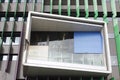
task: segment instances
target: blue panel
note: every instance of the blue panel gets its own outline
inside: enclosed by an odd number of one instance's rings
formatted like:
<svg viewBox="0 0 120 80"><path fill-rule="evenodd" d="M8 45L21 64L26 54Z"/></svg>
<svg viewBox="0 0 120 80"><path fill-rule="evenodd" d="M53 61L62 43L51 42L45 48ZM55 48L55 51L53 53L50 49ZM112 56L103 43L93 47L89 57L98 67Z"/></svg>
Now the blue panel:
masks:
<svg viewBox="0 0 120 80"><path fill-rule="evenodd" d="M103 51L103 43L102 36L100 32L74 32L74 53L102 53Z"/></svg>

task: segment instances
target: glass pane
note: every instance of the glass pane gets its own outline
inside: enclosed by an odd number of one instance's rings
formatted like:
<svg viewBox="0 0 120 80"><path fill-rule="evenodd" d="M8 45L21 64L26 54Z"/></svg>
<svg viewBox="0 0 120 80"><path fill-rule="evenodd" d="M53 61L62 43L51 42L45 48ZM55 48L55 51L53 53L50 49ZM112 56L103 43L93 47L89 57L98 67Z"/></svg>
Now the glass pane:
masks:
<svg viewBox="0 0 120 80"><path fill-rule="evenodd" d="M9 2L9 0L5 0L5 2Z"/></svg>
<svg viewBox="0 0 120 80"><path fill-rule="evenodd" d="M74 52L77 53L103 53L103 44L101 32L75 32L74 35L74 49L75 47Z"/></svg>
<svg viewBox="0 0 120 80"><path fill-rule="evenodd" d="M4 42L3 43L3 44L8 45L10 44L11 38L10 37L6 37Z"/></svg>
<svg viewBox="0 0 120 80"><path fill-rule="evenodd" d="M105 62L104 64L104 57L102 53L103 53L102 50L102 42L101 33L99 32L32 32L31 35L31 42L30 44L34 46L43 47L48 46L48 57L42 56L43 57L38 57L43 60L44 60L44 59L52 62L67 63L81 64L86 65L100 66L104 66ZM90 48L87 52L83 51L86 49L87 49ZM41 54L38 50L38 52L35 53L39 53L37 54L42 55L42 52ZM49 35L49 39L47 39L48 37ZM100 48L100 50L98 49L96 48ZM80 51L78 50L79 48L80 50ZM84 43L84 47L83 45ZM84 49L82 50L80 49ZM34 49L33 51L35 51ZM92 49L93 51L91 51ZM32 48L31 49L32 51ZM94 50L93 49L94 47Z"/></svg>
<svg viewBox="0 0 120 80"><path fill-rule="evenodd" d="M28 0L28 2L33 2L35 0Z"/></svg>
<svg viewBox="0 0 120 80"><path fill-rule="evenodd" d="M5 17L1 17L1 21L5 21Z"/></svg>
<svg viewBox="0 0 120 80"><path fill-rule="evenodd" d="M9 21L14 21L14 17L10 17Z"/></svg>
<svg viewBox="0 0 120 80"><path fill-rule="evenodd" d="M22 17L18 17L18 21L22 21L24 19Z"/></svg>
<svg viewBox="0 0 120 80"><path fill-rule="evenodd" d="M17 2L17 0L12 0L12 2Z"/></svg>
<svg viewBox="0 0 120 80"><path fill-rule="evenodd" d="M44 0L37 0L37 2L42 2Z"/></svg>
<svg viewBox="0 0 120 80"><path fill-rule="evenodd" d="M20 40L20 37L15 37L15 44L19 44Z"/></svg>
<svg viewBox="0 0 120 80"><path fill-rule="evenodd" d="M27 0L21 0L21 2L25 2Z"/></svg>

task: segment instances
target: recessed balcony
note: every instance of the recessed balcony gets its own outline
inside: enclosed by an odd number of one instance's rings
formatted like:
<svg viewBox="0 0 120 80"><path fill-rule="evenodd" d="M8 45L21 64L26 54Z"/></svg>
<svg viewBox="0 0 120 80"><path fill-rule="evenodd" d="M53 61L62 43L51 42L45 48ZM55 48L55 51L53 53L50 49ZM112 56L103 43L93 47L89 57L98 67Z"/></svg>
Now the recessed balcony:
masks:
<svg viewBox="0 0 120 80"><path fill-rule="evenodd" d="M86 72L87 74L88 75L107 75L112 72L111 71L110 62L110 57L108 39L107 27L105 22L101 21L85 19L71 17L49 14L34 12L29 12L29 16L28 16L26 33L25 38L25 44L26 44L23 58L24 74L25 75L33 75L31 76L38 75L85 75Z"/></svg>

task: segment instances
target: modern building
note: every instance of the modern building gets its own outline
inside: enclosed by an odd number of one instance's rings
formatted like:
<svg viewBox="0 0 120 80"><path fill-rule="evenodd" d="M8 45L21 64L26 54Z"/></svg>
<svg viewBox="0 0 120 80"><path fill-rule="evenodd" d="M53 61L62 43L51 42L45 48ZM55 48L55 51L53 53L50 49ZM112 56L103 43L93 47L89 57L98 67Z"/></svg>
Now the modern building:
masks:
<svg viewBox="0 0 120 80"><path fill-rule="evenodd" d="M120 24L120 1L118 0L0 0L0 80L120 80L120 32L119 28Z"/></svg>

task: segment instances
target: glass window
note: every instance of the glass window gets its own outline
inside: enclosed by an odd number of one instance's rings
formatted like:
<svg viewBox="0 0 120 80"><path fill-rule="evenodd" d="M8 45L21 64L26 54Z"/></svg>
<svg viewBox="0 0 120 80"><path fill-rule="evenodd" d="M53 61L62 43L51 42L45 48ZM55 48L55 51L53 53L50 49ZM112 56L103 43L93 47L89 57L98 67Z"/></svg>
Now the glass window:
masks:
<svg viewBox="0 0 120 80"><path fill-rule="evenodd" d="M5 44L10 44L11 38L10 37L6 37L6 41Z"/></svg>
<svg viewBox="0 0 120 80"><path fill-rule="evenodd" d="M25 2L27 0L21 0L21 2Z"/></svg>
<svg viewBox="0 0 120 80"><path fill-rule="evenodd" d="M3 37L3 45L6 41L6 37Z"/></svg>
<svg viewBox="0 0 120 80"><path fill-rule="evenodd" d="M44 0L37 0L37 2L42 2Z"/></svg>
<svg viewBox="0 0 120 80"><path fill-rule="evenodd" d="M10 17L9 21L14 21L14 17Z"/></svg>
<svg viewBox="0 0 120 80"><path fill-rule="evenodd" d="M22 17L18 17L18 21L23 21L23 18Z"/></svg>
<svg viewBox="0 0 120 80"><path fill-rule="evenodd" d="M20 42L20 37L13 37L13 45L18 45Z"/></svg>
<svg viewBox="0 0 120 80"><path fill-rule="evenodd" d="M18 3L22 2L20 1L22 0L18 0Z"/></svg>
<svg viewBox="0 0 120 80"><path fill-rule="evenodd" d="M26 18L25 16L24 21L27 21L27 17Z"/></svg>
<svg viewBox="0 0 120 80"><path fill-rule="evenodd" d="M2 3L4 3L4 0L1 0Z"/></svg>
<svg viewBox="0 0 120 80"><path fill-rule="evenodd" d="M17 54L16 56L15 54L12 58L12 60L17 60L18 58Z"/></svg>
<svg viewBox="0 0 120 80"><path fill-rule="evenodd" d="M18 44L19 44L20 40L20 37L15 37L15 43Z"/></svg>
<svg viewBox="0 0 120 80"><path fill-rule="evenodd" d="M9 2L9 0L5 0L4 2Z"/></svg>
<svg viewBox="0 0 120 80"><path fill-rule="evenodd" d="M1 21L5 21L5 17L1 17Z"/></svg>
<svg viewBox="0 0 120 80"><path fill-rule="evenodd" d="M27 0L27 2L31 3L35 0Z"/></svg>
<svg viewBox="0 0 120 80"><path fill-rule="evenodd" d="M102 66L104 66L105 62L104 64L103 53L102 55L103 51L103 42L101 32L74 32L74 52L73 59L73 63L77 63L89 65Z"/></svg>
<svg viewBox="0 0 120 80"><path fill-rule="evenodd" d="M17 2L17 0L12 0L12 2Z"/></svg>
<svg viewBox="0 0 120 80"><path fill-rule="evenodd" d="M101 32L75 32L74 35L74 52L77 53L87 53L85 54L90 53L103 53L103 48L102 37Z"/></svg>

